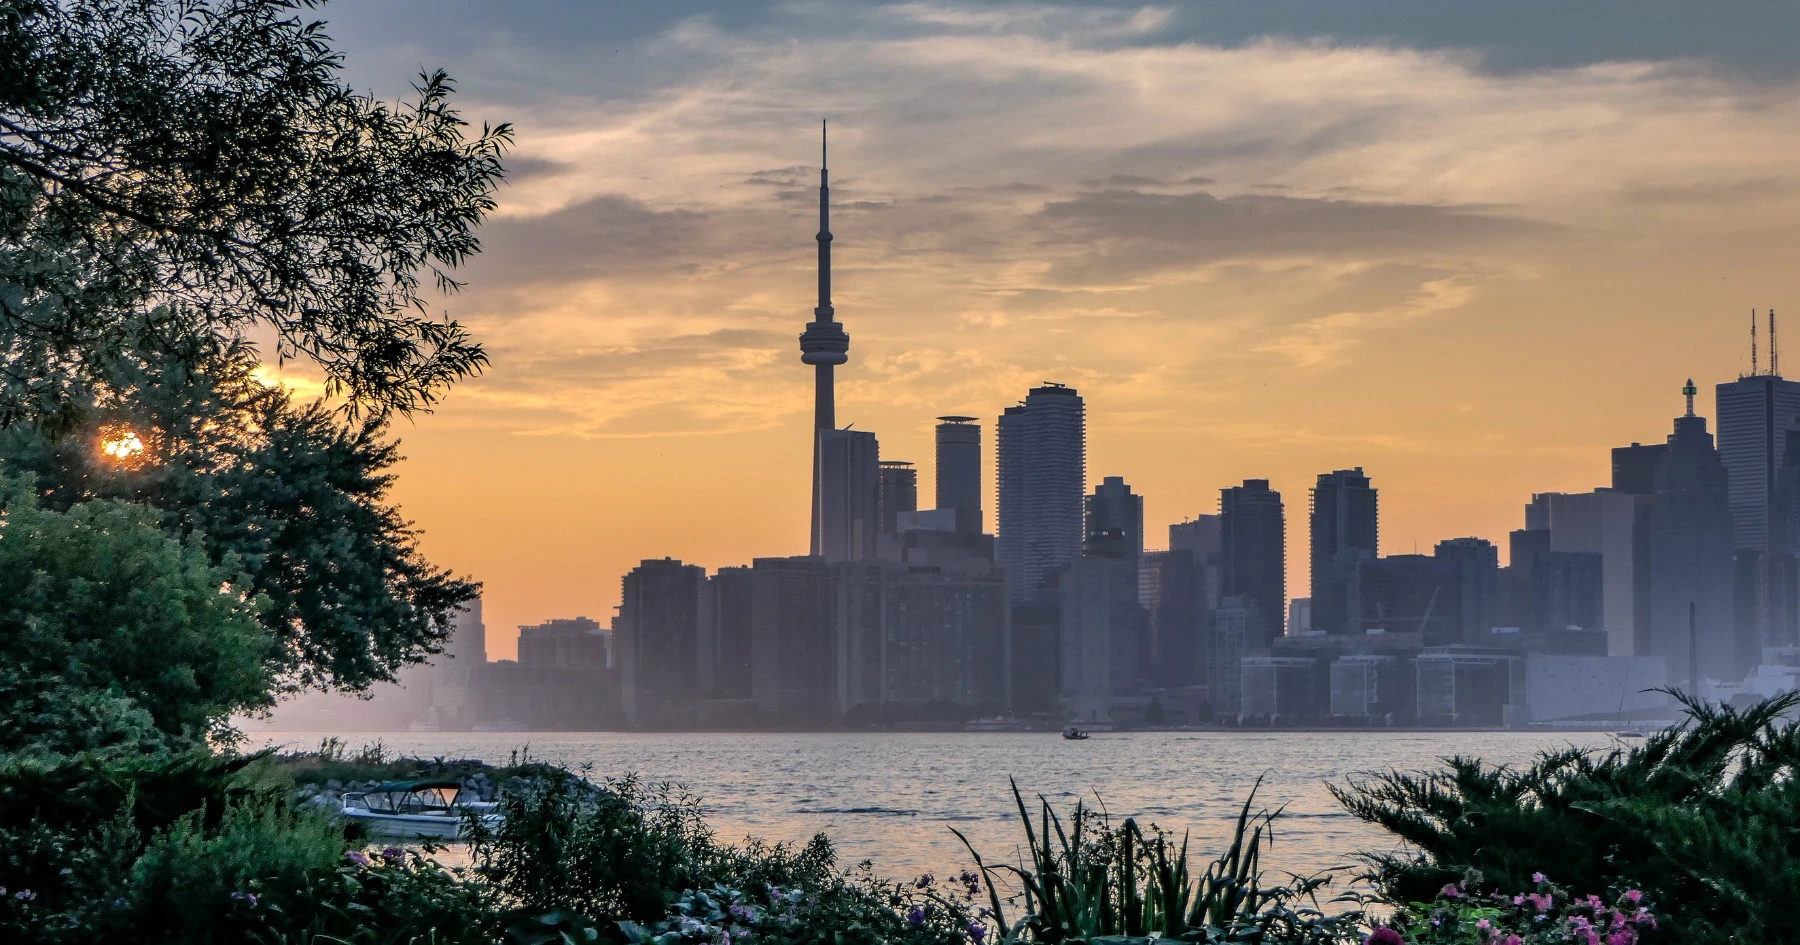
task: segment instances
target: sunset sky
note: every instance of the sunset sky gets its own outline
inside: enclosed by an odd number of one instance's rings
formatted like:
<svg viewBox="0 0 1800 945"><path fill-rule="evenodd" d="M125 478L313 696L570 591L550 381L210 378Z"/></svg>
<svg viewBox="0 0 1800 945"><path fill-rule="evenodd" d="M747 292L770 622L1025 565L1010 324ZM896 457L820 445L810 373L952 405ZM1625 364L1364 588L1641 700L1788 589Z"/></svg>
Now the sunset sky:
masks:
<svg viewBox="0 0 1800 945"><path fill-rule="evenodd" d="M323 8L356 85L393 100L421 68L449 68L467 117L516 125L511 177L464 290L442 306L481 335L494 363L436 412L396 426L408 455L397 494L433 560L484 581L491 657L511 657L515 625L577 614L609 620L623 573L641 558L674 556L712 568L806 551L811 371L799 363L796 336L812 313L819 119L831 119L837 311L853 342L838 376L838 420L879 433L883 458L917 461L929 505L932 417L957 412L983 418L991 504L993 417L1044 379L1075 385L1088 403L1088 480L1119 474L1145 496L1150 545L1162 546L1168 523L1216 508L1221 486L1268 477L1288 500L1289 594L1304 597L1307 490L1318 472L1361 464L1381 491L1381 551L1398 554L1464 534L1505 541L1530 493L1606 485L1611 446L1663 438L1691 375L1711 415L1711 385L1749 369L1749 310L1792 311L1794 374L1800 357L1800 4L1207 2L1178 5L604 3L540 0L339 0Z"/></svg>

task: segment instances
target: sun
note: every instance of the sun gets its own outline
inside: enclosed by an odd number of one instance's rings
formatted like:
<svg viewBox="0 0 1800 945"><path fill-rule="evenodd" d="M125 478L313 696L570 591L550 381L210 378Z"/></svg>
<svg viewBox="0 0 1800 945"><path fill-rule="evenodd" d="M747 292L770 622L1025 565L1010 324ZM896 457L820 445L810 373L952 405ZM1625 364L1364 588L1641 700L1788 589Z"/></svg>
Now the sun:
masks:
<svg viewBox="0 0 1800 945"><path fill-rule="evenodd" d="M99 441L99 449L102 456L120 466L130 468L140 464L145 460L146 446L143 438L131 428L122 426L109 426L101 430Z"/></svg>

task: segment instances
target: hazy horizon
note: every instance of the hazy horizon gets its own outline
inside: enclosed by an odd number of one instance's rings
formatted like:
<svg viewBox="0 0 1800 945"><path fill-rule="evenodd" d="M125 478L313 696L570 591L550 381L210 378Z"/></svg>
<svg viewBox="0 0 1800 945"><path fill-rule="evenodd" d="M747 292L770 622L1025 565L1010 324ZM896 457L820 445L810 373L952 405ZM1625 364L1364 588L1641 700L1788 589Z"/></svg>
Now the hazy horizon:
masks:
<svg viewBox="0 0 1800 945"><path fill-rule="evenodd" d="M963 412L983 422L989 528L993 526L993 418L1043 379L1077 386L1087 404L1089 482L1119 474L1144 497L1150 545L1176 520L1215 511L1220 487L1266 477L1287 501L1289 596L1306 595L1306 494L1318 472L1362 465L1381 491L1381 552L1400 553L1466 534L1503 542L1531 493L1605 486L1611 446L1662 441L1690 376L1710 417L1713 385L1749 369L1749 310L1795 311L1790 261L1799 247L1800 62L1779 39L1800 33L1800 10L1766 7L1743 17L1673 6L1525 4L1502 13L1395 1L1347 10L1298 4L726 4L604 5L339 0L322 8L356 82L392 99L419 68L449 68L467 118L516 123L513 173L462 292L442 305L486 342L494 364L431 415L397 425L408 457L395 492L433 561L484 581L490 658L510 657L514 626L567 616L611 617L621 575L640 559L673 556L711 568L806 551L811 383L794 340L811 313L819 118L831 118L837 313L853 341L838 381L838 420L879 433L883 458L915 461L928 505L933 416Z"/></svg>

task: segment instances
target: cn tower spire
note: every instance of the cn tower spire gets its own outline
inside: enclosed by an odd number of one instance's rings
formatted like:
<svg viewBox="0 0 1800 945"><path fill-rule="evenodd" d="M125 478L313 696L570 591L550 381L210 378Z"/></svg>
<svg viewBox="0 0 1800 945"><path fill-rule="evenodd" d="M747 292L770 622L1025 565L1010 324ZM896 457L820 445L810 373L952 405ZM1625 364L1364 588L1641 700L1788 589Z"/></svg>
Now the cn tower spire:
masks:
<svg viewBox="0 0 1800 945"><path fill-rule="evenodd" d="M834 366L846 363L849 338L837 321L830 297L830 272L832 235L829 228L829 185L828 180L826 126L822 121L821 155L820 222L816 239L818 246L818 299L813 318L799 338L803 362L815 367L815 420L813 438L812 555L821 554L821 484L819 435L835 428Z"/></svg>

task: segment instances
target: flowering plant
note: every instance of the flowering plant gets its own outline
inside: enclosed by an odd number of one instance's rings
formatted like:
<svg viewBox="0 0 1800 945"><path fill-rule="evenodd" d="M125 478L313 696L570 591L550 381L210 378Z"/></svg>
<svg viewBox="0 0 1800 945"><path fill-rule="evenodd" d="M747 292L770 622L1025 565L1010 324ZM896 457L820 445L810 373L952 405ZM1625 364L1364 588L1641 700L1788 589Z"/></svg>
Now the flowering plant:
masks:
<svg viewBox="0 0 1800 945"><path fill-rule="evenodd" d="M1446 885L1431 903L1414 903L1397 914L1391 931L1404 933L1397 938L1413 945L1644 945L1654 940L1660 926L1651 905L1640 889L1626 888L1606 898L1593 894L1577 896L1556 885L1540 872L1533 875L1533 889L1515 893L1475 891L1481 877L1473 874L1462 883Z"/></svg>

